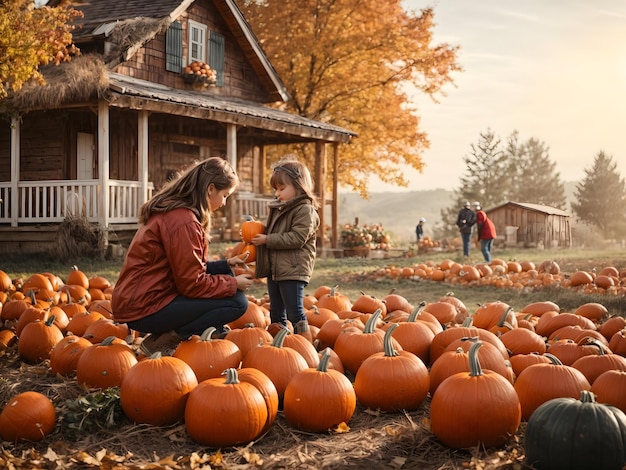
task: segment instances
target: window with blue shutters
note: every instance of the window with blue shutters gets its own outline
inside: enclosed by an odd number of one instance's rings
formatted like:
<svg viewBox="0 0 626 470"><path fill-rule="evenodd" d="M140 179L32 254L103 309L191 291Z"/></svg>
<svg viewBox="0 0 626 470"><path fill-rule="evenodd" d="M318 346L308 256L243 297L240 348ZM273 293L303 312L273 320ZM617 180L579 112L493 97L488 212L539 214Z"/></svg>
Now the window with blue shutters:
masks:
<svg viewBox="0 0 626 470"><path fill-rule="evenodd" d="M182 50L183 46L183 37L182 24L178 21L174 21L169 27L166 33L166 70L178 73L181 73L183 64Z"/></svg>
<svg viewBox="0 0 626 470"><path fill-rule="evenodd" d="M209 66L217 72L217 86L224 86L225 60L225 40L224 36L213 31L210 31L209 38Z"/></svg>
<svg viewBox="0 0 626 470"><path fill-rule="evenodd" d="M207 29L206 25L201 24L191 20L189 20L188 25L189 31L189 35L188 39L189 43L189 63L196 61L206 62L206 45Z"/></svg>

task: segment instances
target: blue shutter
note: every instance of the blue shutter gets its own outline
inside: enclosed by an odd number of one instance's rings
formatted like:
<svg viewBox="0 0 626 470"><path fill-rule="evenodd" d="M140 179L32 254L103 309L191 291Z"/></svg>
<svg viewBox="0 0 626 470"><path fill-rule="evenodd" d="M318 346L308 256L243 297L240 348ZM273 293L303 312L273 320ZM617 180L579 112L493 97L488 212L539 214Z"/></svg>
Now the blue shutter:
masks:
<svg viewBox="0 0 626 470"><path fill-rule="evenodd" d="M225 60L225 40L224 36L213 31L210 31L209 40L209 66L217 72L217 86L224 86Z"/></svg>
<svg viewBox="0 0 626 470"><path fill-rule="evenodd" d="M174 21L169 27L166 33L166 70L178 73L182 73L182 55L183 37L182 24L178 21Z"/></svg>

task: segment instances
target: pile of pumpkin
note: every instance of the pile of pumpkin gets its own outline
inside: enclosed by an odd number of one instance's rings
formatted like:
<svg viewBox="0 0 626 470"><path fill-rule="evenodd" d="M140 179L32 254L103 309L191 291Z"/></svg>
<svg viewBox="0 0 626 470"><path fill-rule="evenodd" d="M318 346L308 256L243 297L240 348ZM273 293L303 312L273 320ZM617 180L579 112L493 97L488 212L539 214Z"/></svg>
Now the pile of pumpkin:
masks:
<svg viewBox="0 0 626 470"><path fill-rule="evenodd" d="M441 244L438 240L433 240L429 236L425 236L418 241L418 253L426 253L432 251L436 248L440 248Z"/></svg>
<svg viewBox="0 0 626 470"><path fill-rule="evenodd" d="M524 440L527 461L538 468L622 468L626 459L626 318L610 315L601 303L586 303L573 312L563 312L553 301L535 302L517 311L504 302L488 302L470 313L461 300L451 295L415 306L394 292L380 299L365 293L353 300L327 285L304 297L314 344L288 329L271 329L267 298L251 298L247 310L224 339L212 339L213 328L182 342L171 356L142 356L138 347L142 338L112 319L106 304L112 288L74 269L64 284L58 277L45 273L29 278L19 287L0 271L2 298L0 347L16 349L26 363L49 361L51 373L76 380L87 389L119 387L121 408L132 422L164 426L183 420L190 439L210 447L227 447L252 442L272 427L280 408L289 424L308 433L346 429L358 405L391 413L420 408L430 395L430 420L432 433L450 448L501 447L518 431L522 420L527 421ZM41 440L55 428L55 408L48 398L36 392L24 392L10 400L0 414L0 435L4 441ZM102 300L90 300L91 283L101 283Z"/></svg>
<svg viewBox="0 0 626 470"><path fill-rule="evenodd" d="M613 266L606 266L598 272L580 270L573 273L563 273L557 261L547 260L537 265L531 261L506 261L495 257L490 263L464 264L448 259L438 262L431 260L404 267L392 265L373 271L370 275L377 278L386 277L396 279L427 280L472 286L476 285L493 286L500 288L511 288L515 289L553 287L571 288L589 294L605 294L622 295L626 294L626 269L619 270Z"/></svg>

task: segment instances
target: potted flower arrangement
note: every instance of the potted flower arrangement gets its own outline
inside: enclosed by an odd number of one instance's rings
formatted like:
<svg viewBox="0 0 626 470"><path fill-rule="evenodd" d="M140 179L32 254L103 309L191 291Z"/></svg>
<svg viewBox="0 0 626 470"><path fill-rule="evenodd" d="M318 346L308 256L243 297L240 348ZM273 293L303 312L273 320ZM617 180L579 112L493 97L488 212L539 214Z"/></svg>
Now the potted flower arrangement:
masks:
<svg viewBox="0 0 626 470"><path fill-rule="evenodd" d="M341 244L344 249L345 256L360 256L365 257L369 256L370 250L387 250L389 247L390 238L381 224L365 225L359 226L357 219L354 224L345 224L341 232Z"/></svg>

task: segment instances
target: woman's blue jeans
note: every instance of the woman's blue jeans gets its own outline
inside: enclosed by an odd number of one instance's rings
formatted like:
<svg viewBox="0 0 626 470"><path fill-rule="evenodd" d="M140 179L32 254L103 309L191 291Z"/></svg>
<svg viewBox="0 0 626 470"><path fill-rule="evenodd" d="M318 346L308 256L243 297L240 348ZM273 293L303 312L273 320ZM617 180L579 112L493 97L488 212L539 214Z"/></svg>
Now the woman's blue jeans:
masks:
<svg viewBox="0 0 626 470"><path fill-rule="evenodd" d="M481 240L481 250L485 261L489 263L490 263L492 259L491 252L493 241L493 239L485 239Z"/></svg>
<svg viewBox="0 0 626 470"><path fill-rule="evenodd" d="M214 327L219 331L227 324L237 319L244 314L248 307L248 300L243 291L238 290L233 297L221 298L189 298L182 296L178 296L168 305L150 316L128 323L129 327L143 333L162 333L173 330L181 337L188 338L194 334L200 335L209 327Z"/></svg>
<svg viewBox="0 0 626 470"><path fill-rule="evenodd" d="M287 319L295 326L300 320L306 320L306 316L304 306L304 290L307 284L306 282L293 280L279 281L274 281L271 276L267 278L267 286L270 303L270 318L272 323L279 323L285 325Z"/></svg>

